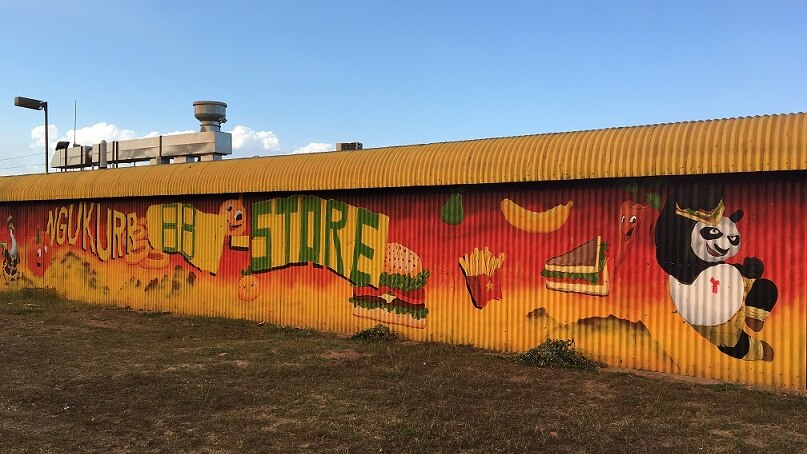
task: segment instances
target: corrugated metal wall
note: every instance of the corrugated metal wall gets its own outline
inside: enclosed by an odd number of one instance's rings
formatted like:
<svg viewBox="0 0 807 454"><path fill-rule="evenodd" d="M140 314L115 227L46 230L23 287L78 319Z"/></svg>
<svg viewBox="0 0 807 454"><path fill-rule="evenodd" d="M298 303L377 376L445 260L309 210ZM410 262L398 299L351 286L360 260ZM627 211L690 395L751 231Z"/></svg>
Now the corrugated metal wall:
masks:
<svg viewBox="0 0 807 454"><path fill-rule="evenodd" d="M231 317L347 333L351 333L383 321L412 339L472 345L507 352L524 351L549 338L573 339L586 352L610 365L804 390L807 359L807 268L800 259L807 203L807 180L803 171L788 172L680 177L542 182L342 191L305 191L219 195L174 195L170 196L3 203L0 207L8 226L0 229L0 242L4 243L6 289L48 285L71 297L100 303L188 314ZM431 170L446 165L435 155Z"/></svg>

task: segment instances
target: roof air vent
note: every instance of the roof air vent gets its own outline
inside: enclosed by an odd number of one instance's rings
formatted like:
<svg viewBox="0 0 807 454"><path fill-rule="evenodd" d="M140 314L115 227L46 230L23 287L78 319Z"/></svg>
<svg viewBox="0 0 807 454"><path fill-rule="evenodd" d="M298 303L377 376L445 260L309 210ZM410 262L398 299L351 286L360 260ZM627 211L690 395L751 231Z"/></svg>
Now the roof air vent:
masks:
<svg viewBox="0 0 807 454"><path fill-rule="evenodd" d="M201 122L200 128L200 132L214 131L219 133L221 130L221 124L226 122L226 110L227 106L225 102L211 101L197 101L193 102L195 118Z"/></svg>
<svg viewBox="0 0 807 454"><path fill-rule="evenodd" d="M347 142L345 143L337 143L336 146L336 151L362 150L364 145L360 142Z"/></svg>

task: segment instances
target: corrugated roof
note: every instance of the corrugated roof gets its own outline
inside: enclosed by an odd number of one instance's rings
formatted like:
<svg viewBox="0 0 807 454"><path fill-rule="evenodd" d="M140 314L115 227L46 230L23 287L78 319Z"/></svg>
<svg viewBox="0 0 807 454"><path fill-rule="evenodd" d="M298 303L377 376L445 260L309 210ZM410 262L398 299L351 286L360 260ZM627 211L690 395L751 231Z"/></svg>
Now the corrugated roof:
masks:
<svg viewBox="0 0 807 454"><path fill-rule="evenodd" d="M475 140L313 154L223 160L214 162L162 165L5 177L0 178L0 201L11 201L200 194L330 190L389 187L404 187L568 180L578 179L790 170L807 170L807 113L738 118Z"/></svg>

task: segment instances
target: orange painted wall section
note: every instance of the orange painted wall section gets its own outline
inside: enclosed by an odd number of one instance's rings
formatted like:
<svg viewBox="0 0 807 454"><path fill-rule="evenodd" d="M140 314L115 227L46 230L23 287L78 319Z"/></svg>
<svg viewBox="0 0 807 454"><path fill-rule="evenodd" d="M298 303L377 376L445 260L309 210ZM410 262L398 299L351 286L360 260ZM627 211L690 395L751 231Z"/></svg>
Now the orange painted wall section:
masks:
<svg viewBox="0 0 807 454"><path fill-rule="evenodd" d="M548 338L572 339L587 353L608 365L804 390L807 359L807 266L804 262L807 184L804 171L496 184L438 185L434 187L282 192L232 191L227 194L95 198L90 195L62 200L6 202L0 203L4 288L51 287L72 298L141 309L240 318L349 334L383 322L414 340L469 344L504 352L526 351Z"/></svg>

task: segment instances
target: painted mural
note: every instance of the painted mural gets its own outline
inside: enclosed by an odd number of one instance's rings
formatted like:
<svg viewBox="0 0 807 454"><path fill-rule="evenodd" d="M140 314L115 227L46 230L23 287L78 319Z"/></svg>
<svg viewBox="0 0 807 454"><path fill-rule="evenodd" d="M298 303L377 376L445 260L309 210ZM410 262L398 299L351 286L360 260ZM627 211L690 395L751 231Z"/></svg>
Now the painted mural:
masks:
<svg viewBox="0 0 807 454"><path fill-rule="evenodd" d="M524 351L549 338L572 339L587 353L610 365L804 389L807 348L805 268L794 245L801 246L807 184L783 179L740 184L733 180L707 182L679 178L666 181L656 179L427 189L285 195L237 194L233 196L81 201L0 206L5 228L0 230L5 289L50 286L74 298L141 309L233 317L349 333L383 322L415 340L453 342L506 351Z"/></svg>

